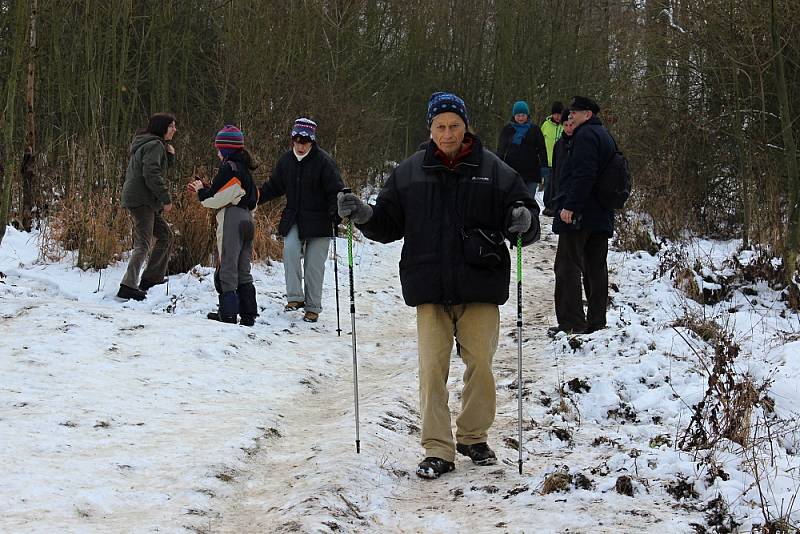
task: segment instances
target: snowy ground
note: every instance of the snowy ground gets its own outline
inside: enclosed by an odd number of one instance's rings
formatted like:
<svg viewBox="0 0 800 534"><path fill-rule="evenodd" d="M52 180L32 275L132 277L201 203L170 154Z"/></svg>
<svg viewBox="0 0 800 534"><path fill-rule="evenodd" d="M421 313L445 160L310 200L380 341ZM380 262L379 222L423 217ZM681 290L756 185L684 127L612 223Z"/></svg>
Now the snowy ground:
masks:
<svg viewBox="0 0 800 534"><path fill-rule="evenodd" d="M282 264L254 268L261 312L254 329L206 321L215 301L210 268L198 268L150 291L147 301L122 303L114 298L124 264L96 273L77 270L68 262L38 262L37 236L8 229L0 250L0 432L3 483L0 487L0 531L5 532L661 532L723 531L733 518L742 532L763 521L759 487L773 516L794 512L797 490L800 440L791 427L770 443L771 461L761 460L764 447L753 447L760 473L757 484L736 443L721 444L710 463L676 448L676 441L708 386L702 362L714 351L689 329L671 326L689 310L717 319L732 331L741 349L735 368L757 382L769 377L773 414L754 409L752 421L795 420L800 398L800 322L764 283L715 306L699 306L674 288L668 274L657 276L660 260L645 253L610 253L613 304L608 313L610 329L585 336L548 340L543 331L552 323L552 262L556 241L545 229L544 240L524 250L524 467L518 475L515 296L502 309L501 344L494 362L498 381L498 416L490 441L502 461L497 466L480 468L459 457L456 471L437 481L422 481L412 473L420 458L414 311L403 305L396 271L400 245L355 244L361 454L356 454L347 270L344 254L339 257L342 337L337 337L332 261L328 266L324 313L316 326L301 322L299 313L284 313ZM719 266L738 244L695 241L688 253ZM463 364L453 356L451 407L456 413ZM563 490L545 494L547 478L566 481ZM629 476L631 496L617 492L618 479ZM728 505L728 516L713 518L722 500Z"/></svg>

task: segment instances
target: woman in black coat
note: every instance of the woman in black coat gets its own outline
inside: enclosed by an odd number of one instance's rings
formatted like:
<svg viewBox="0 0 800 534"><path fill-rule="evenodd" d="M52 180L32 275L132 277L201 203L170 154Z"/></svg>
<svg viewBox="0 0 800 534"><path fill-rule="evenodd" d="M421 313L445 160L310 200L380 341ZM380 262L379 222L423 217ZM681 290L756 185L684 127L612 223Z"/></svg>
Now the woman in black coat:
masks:
<svg viewBox="0 0 800 534"><path fill-rule="evenodd" d="M259 204L286 195L286 203L278 228L279 233L284 237L284 264L287 298L286 311L294 311L304 307L304 322L316 322L322 309L321 298L325 264L336 218L336 194L344 188L339 169L330 155L316 145L316 123L307 118L299 118L294 123L291 134L292 147L278 161L269 181L264 183L260 189Z"/></svg>
<svg viewBox="0 0 800 534"><path fill-rule="evenodd" d="M544 138L539 127L531 122L528 104L524 101L518 101L513 105L512 112L513 118L501 131L499 138L497 155L506 163L518 172L527 185L533 197L536 193L541 181L540 168L547 165L547 154Z"/></svg>

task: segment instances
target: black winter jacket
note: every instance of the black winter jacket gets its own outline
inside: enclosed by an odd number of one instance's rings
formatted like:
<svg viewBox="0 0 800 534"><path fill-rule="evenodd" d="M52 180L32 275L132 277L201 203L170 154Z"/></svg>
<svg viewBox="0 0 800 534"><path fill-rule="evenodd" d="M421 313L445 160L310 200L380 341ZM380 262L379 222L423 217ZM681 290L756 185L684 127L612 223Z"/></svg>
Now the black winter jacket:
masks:
<svg viewBox="0 0 800 534"><path fill-rule="evenodd" d="M258 204L286 195L286 206L282 214L278 229L279 235L286 236L293 225L298 224L299 239L333 236L333 222L337 221L337 193L344 188L339 169L330 155L314 143L309 154L299 161L291 149L280 157L269 180L261 186Z"/></svg>
<svg viewBox="0 0 800 534"><path fill-rule="evenodd" d="M568 158L571 146L572 137L564 133L556 142L553 147L552 164L552 171L550 179L547 182L543 197L545 208L553 209L553 204L554 198L558 195L560 175L563 172L564 164Z"/></svg>
<svg viewBox="0 0 800 534"><path fill-rule="evenodd" d="M602 207L593 192L598 176L611 159L615 147L613 139L597 117L593 117L575 129L572 137L571 148L559 176L558 193L553 200L555 215L552 228L555 234L580 229L588 230L592 233L605 233L610 238L613 234L614 211ZM557 213L562 209L568 209L580 218L578 229L573 225L568 225L561 220Z"/></svg>
<svg viewBox="0 0 800 534"><path fill-rule="evenodd" d="M419 151L398 165L379 194L370 219L359 227L367 238L384 243L404 239L399 268L404 300L409 307L429 303L450 305L476 302L502 304L508 299L510 276L510 256L502 237L517 239L506 235L512 209L519 200L532 212L532 227L523 237L523 244L528 244L539 238L538 207L518 174L488 150L484 150L476 137L466 134L474 139L472 152L451 170L436 157L436 146L431 140L425 151ZM472 229L496 231L501 238L497 251L497 265L488 267L465 262L465 240L462 234Z"/></svg>
<svg viewBox="0 0 800 534"><path fill-rule="evenodd" d="M209 188L204 188L198 191L198 197L201 202L213 196L220 191L228 187L236 186L240 187L244 194L235 206L252 211L257 207L258 191L252 179L249 166L250 162L240 150L222 161L216 175Z"/></svg>
<svg viewBox="0 0 800 534"><path fill-rule="evenodd" d="M515 145L511 142L516 131L512 123L507 123L502 130L499 137L497 155L510 166L518 172L525 182L541 182L540 167L548 165L545 141L540 128L535 124L531 124L530 128L520 145Z"/></svg>

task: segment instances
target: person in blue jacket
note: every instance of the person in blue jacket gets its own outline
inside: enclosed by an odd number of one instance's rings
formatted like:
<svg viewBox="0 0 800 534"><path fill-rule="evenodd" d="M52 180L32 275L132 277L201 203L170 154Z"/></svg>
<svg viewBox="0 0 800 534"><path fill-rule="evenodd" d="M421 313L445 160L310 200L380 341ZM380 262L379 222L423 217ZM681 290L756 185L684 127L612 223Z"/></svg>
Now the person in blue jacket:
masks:
<svg viewBox="0 0 800 534"><path fill-rule="evenodd" d="M605 328L608 294L608 279L607 260L608 240L613 236L614 212L601 205L594 191L598 176L610 161L615 149L614 141L598 117L600 108L593 99L576 95L571 101L569 117L574 126L569 153L558 178L558 191L553 200L554 221L551 228L558 236L558 246L554 263L555 279L555 307L558 324L547 331L551 336L561 331L569 333L588 333ZM587 309L585 314L582 301L582 284L586 293Z"/></svg>

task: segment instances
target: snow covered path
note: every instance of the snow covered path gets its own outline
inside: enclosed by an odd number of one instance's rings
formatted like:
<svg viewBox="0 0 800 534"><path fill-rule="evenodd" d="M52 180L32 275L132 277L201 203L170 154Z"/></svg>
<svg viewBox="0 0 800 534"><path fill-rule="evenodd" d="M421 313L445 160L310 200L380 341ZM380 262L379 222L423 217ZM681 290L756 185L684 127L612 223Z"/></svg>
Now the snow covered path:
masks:
<svg viewBox="0 0 800 534"><path fill-rule="evenodd" d="M359 285L366 293L357 302L357 331L359 362L361 455L355 452L351 353L343 354L337 371L292 405L284 415L281 439L270 441L248 464L246 472L222 506L214 508L211 519L200 530L211 532L322 532L331 531L392 532L648 532L648 525L666 520L673 526L687 523L668 519L673 513L670 505L660 505L655 498L633 504L613 493L607 499L596 497L577 504L561 496L539 496L543 472L568 454L536 454L537 442L548 433L526 424L524 440L526 448L523 476L518 475L518 454L513 445L517 440L516 357L516 289L501 312L501 340L495 362L498 391L498 416L489 439L501 462L493 467L476 467L462 455L456 458L456 471L436 481L422 481L413 472L423 452L419 444L415 313L397 300L399 281L371 275L359 272ZM544 331L552 320L552 263L556 241L545 228L545 240L524 251L524 346L525 414L530 414L531 392L556 389L560 377L547 351L552 346ZM454 353L451 371L451 407L457 416L464 366ZM344 336L350 332L348 316ZM552 525L554 515L558 518L558 527ZM342 341L349 347L349 336Z"/></svg>
<svg viewBox="0 0 800 534"><path fill-rule="evenodd" d="M671 326L688 305L666 276L656 276L660 259L644 254L610 253L612 296L608 329L574 339L546 339L544 329L552 324L553 259L556 243L543 217L544 240L524 250L524 472L517 474L517 433L515 292L501 311L500 346L494 362L498 386L498 416L489 438L501 461L496 466L479 468L458 456L455 471L436 481L419 480L413 472L420 458L415 316L402 302L397 271L400 244L355 243L361 454L356 454L345 240L339 240L342 337L337 337L332 263L328 268L324 312L316 326L301 322L299 313L284 313L282 264L260 265L254 270L261 315L253 329L210 322L203 316L216 305L210 268L198 268L150 291L147 301L122 303L113 298L124 263L99 273L76 270L70 261L39 262L35 236L9 229L0 249L0 461L4 475L0 490L0 532L452 532L569 533L694 531L693 524L709 525L704 508L723 495L738 523L747 529L762 517L753 479L731 447L708 467L675 448L675 437L686 425L689 406L701 399L707 383L695 355L707 349L692 332ZM770 375L776 412L787 420L797 420L800 376L800 323L765 285L755 297L737 292L724 307L742 333L742 363L757 380ZM799 436L788 435L775 450L776 468L769 478L772 503L788 502L797 489ZM451 409L457 413L463 366L454 354L451 370ZM562 491L542 492L545 480L555 474L567 474ZM720 259L737 245L700 244ZM620 476L629 478L628 495L615 490Z"/></svg>

